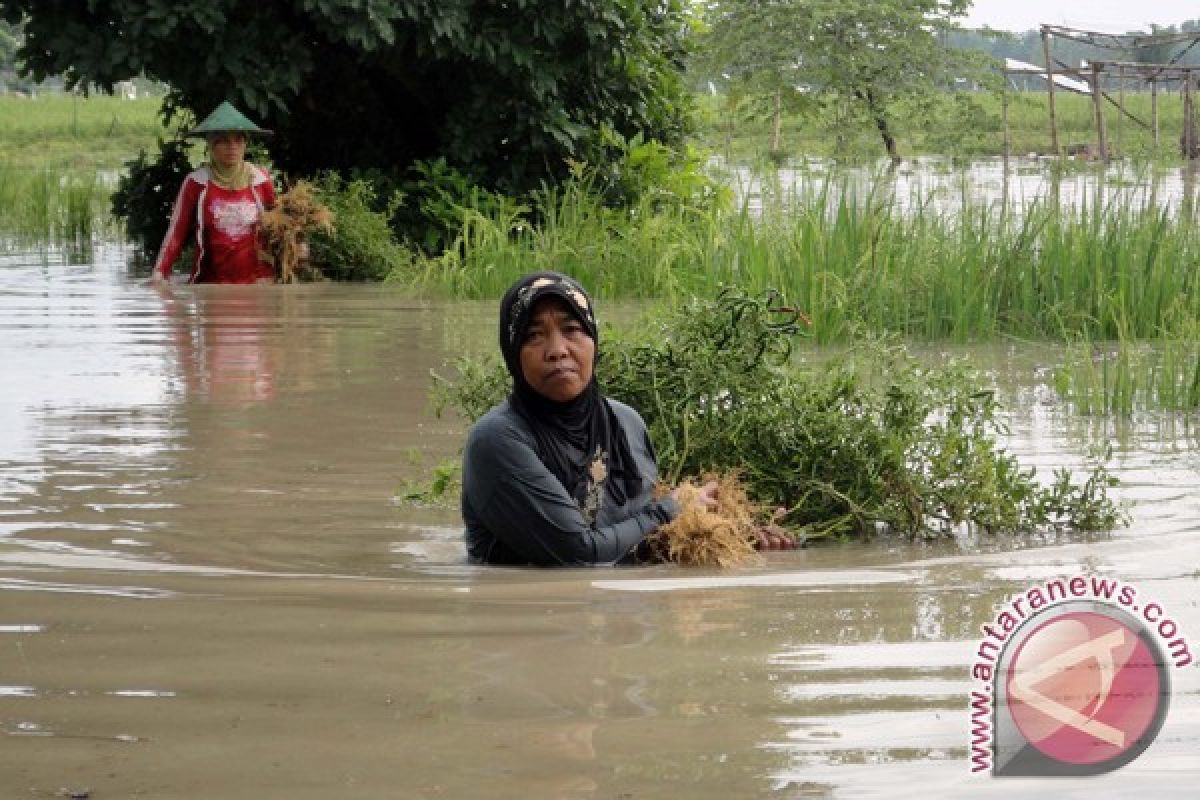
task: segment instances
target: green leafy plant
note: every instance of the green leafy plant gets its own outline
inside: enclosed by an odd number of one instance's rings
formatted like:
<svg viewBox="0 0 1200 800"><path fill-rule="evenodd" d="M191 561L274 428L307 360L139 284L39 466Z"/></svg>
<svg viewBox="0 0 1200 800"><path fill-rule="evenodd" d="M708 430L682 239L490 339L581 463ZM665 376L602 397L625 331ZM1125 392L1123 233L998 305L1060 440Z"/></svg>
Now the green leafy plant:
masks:
<svg viewBox="0 0 1200 800"><path fill-rule="evenodd" d="M408 251L395 240L389 222L390 214L400 199L394 196L386 201L384 211L376 210L379 199L372 185L363 179L346 180L333 173L322 173L314 182L315 197L334 214L334 228L333 232L314 232L309 240L312 263L327 277L342 280L380 280L390 273L402 273L411 260Z"/></svg>
<svg viewBox="0 0 1200 800"><path fill-rule="evenodd" d="M727 288L712 299L690 301L674 311L654 314L627 334L605 333L599 370L604 392L641 411L657 448L662 476L669 483L709 471L737 471L757 503L787 509L782 521L799 537L867 535L880 528L915 536L943 535L963 525L986 532L1034 531L1054 526L1105 530L1122 523L1124 515L1106 495L1113 479L1099 466L1079 485L1063 472L1049 489L995 441L1002 429L994 393L980 388L981 379L961 363L932 368L918 363L893 341L862 339L846 354L806 366L796 365L792 348L804 331L804 316L772 291L755 295ZM435 408L452 408L472 421L506 394L510 381L496 358L458 361L458 380L435 380Z"/></svg>
<svg viewBox="0 0 1200 800"><path fill-rule="evenodd" d="M173 206L183 181L192 168L188 155L190 144L182 138L158 141L158 156L151 161L143 149L136 158L126 163L126 171L121 176L111 199L113 215L124 220L127 234L143 256L152 256L160 245L168 229Z"/></svg>

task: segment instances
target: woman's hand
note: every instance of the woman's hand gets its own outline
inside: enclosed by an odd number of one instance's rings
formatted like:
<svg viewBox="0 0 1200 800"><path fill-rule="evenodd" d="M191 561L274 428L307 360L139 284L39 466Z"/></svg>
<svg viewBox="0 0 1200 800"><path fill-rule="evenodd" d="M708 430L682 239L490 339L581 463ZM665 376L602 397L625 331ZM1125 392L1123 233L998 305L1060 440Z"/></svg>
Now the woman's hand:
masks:
<svg viewBox="0 0 1200 800"><path fill-rule="evenodd" d="M756 540L755 547L759 550L787 550L796 548L796 542L777 522L787 513L785 508L779 508L773 513L771 521L755 529Z"/></svg>
<svg viewBox="0 0 1200 800"><path fill-rule="evenodd" d="M695 497L695 502L701 506L705 511L712 511L716 509L717 505L718 482L712 479L699 488L699 492ZM682 502L680 488L677 488L670 493L675 498L677 502Z"/></svg>

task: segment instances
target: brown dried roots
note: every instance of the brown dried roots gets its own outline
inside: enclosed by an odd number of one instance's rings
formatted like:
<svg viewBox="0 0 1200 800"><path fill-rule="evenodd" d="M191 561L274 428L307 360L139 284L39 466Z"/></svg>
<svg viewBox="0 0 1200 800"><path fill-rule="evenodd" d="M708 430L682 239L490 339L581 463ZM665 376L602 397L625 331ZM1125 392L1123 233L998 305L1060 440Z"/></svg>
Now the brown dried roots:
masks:
<svg viewBox="0 0 1200 800"><path fill-rule="evenodd" d="M654 560L693 566L714 566L723 568L761 564L762 558L755 549L757 523L754 518L756 509L735 474L702 476L701 483L714 479L718 481L717 506L713 511L706 510L695 501L701 486L686 480L680 487L679 500L682 511L678 517L649 536L646 541Z"/></svg>
<svg viewBox="0 0 1200 800"><path fill-rule="evenodd" d="M280 195L276 204L272 209L265 211L260 221L260 237L264 249L263 254L277 266L279 282L289 283L297 280L302 263L305 259L305 235L313 231L332 233L334 229L334 213L314 198L311 183L299 181ZM310 268L312 275L307 277L319 277L319 271Z"/></svg>

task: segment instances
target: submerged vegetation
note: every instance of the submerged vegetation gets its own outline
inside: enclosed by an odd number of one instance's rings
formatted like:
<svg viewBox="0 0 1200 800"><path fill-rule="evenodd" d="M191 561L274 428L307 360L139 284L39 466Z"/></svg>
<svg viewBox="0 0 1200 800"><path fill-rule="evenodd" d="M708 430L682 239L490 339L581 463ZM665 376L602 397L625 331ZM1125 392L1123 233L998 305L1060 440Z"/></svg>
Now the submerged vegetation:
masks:
<svg viewBox="0 0 1200 800"><path fill-rule="evenodd" d="M110 188L104 184L95 172L63 173L48 169L32 170L13 168L0 164L0 243L5 239L26 245L50 242L74 248L90 246L94 236L115 230L106 208Z"/></svg>
<svg viewBox="0 0 1200 800"><path fill-rule="evenodd" d="M1071 347L1064 365L1057 370L1055 381L1058 392L1076 412L1088 415L1114 415L1127 416L1144 411L1200 411L1200 321L1192 318L1165 328L1163 335L1151 340L1137 339L1123 334L1109 342L1079 341Z"/></svg>
<svg viewBox="0 0 1200 800"><path fill-rule="evenodd" d="M871 340L850 352L819 363L797 364L792 346L804 330L802 315L776 294L724 289L712 300L692 300L671 311L651 316L627 335L605 334L601 373L604 392L641 410L657 448L663 480L669 484L707 472L737 472L755 503L785 509L778 522L798 537L862 536L883 529L914 536L943 535L965 527L986 532L1032 531L1058 526L1088 530L1109 529L1123 522L1123 515L1106 494L1113 482L1101 464L1080 484L1063 470L1047 486L995 442L1002 429L995 397L966 365L924 366L908 356L904 348L888 340ZM435 390L440 404L474 420L505 395L507 383L504 366L492 360L461 360L459 381L439 380Z"/></svg>

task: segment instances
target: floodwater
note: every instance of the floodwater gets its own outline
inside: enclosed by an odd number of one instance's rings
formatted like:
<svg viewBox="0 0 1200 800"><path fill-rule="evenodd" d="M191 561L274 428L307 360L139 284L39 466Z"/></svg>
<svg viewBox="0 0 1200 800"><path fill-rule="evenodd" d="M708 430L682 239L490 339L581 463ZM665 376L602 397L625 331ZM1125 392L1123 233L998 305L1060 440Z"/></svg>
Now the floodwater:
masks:
<svg viewBox="0 0 1200 800"><path fill-rule="evenodd" d="M1127 204L1134 208L1155 206L1191 216L1197 206L1197 182L1194 168L1168 168L1115 159L1106 164L1064 161L1062 171L1055 170L1056 158L1031 156L1016 158L981 158L964 165L943 157L923 157L905 160L894 169L887 160L864 166L848 167L826 159L805 159L773 171L768 178L746 167L725 168L720 160L713 161L712 168L727 172L738 197L752 209L762 209L768 196L780 197L784 202L807 203L823 195L832 209L841 200L843 189L859 200L869 197L888 199L903 212L929 211L955 216L965 208L975 212L986 208L1018 214L1035 202L1072 209Z"/></svg>
<svg viewBox="0 0 1200 800"><path fill-rule="evenodd" d="M1011 345L974 352L1015 401L1008 447L1044 473L1078 463L1089 444L1109 441L1134 524L1111 535L923 544L883 540L771 555L763 569L719 573L666 567L554 571L466 566L455 511L401 507L392 499L406 480L455 455L464 427L427 411L428 373L459 353L493 346L493 308L425 300L379 286L183 287L157 292L128 277L120 248L98 247L92 264L71 266L56 254L0 256L0 797L183 798L654 798L972 796L1013 795L1193 797L1200 774L1200 671L1173 669L1171 708L1157 739L1141 757L1114 773L1094 778L1004 780L970 775L967 754L969 671L981 630L1008 596L1049 578L1086 572L1127 580L1162 606L1200 653L1200 456L1184 419L1151 417L1121 430L1070 420L1055 409L1041 356Z"/></svg>

